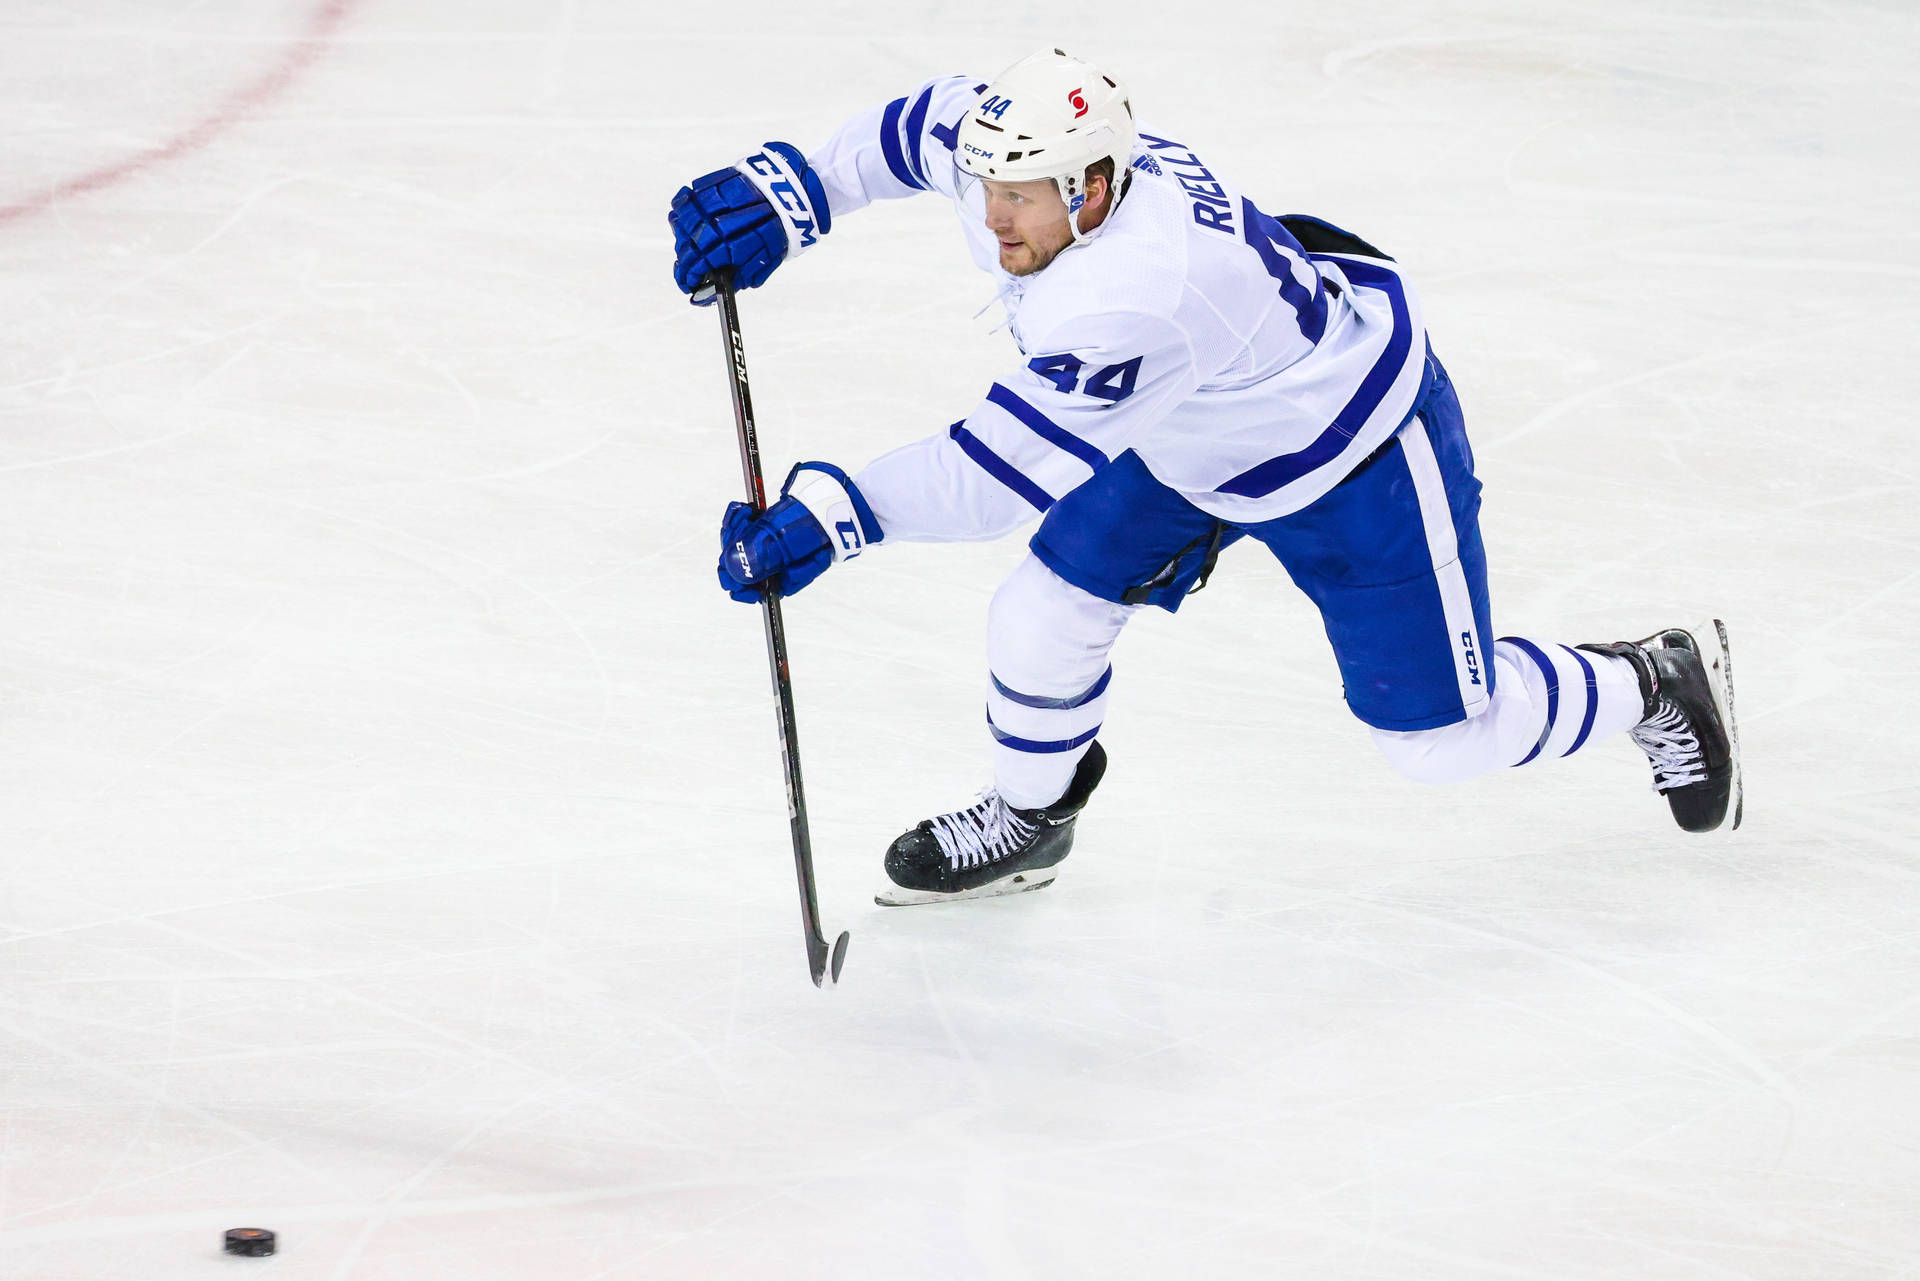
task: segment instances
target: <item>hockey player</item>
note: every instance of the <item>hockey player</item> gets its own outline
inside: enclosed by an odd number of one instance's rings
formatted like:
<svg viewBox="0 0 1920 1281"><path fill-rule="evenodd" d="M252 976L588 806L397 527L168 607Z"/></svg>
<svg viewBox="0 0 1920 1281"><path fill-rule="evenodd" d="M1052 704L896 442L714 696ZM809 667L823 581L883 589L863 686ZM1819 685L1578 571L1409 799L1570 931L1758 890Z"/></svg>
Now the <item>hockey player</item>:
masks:
<svg viewBox="0 0 1920 1281"><path fill-rule="evenodd" d="M764 514L734 502L723 518L719 581L739 601L757 601L764 586L795 594L827 568L884 543L996 538L1040 517L1026 557L998 589L989 610L987 710L994 783L972 804L917 824L888 849L889 904L1003 893L1049 884L1106 765L1098 735L1113 676L1107 655L1130 616L1148 605L1175 611L1228 544L1248 536L1266 545L1321 613L1351 708L1393 767L1416 781L1445 782L1575 754L1623 731L1644 751L1677 822L1691 832L1739 825L1740 779L1725 628L1667 629L1644 641L1570 646L1521 635L1492 640L1474 464L1455 391L1427 339L1419 299L1395 261L1364 241L1314 217L1273 217L1212 167L1201 150L1136 126L1126 91L1095 67L1053 49L1020 61L991 83L945 77L856 117L810 155L779 141L680 190L672 202L677 284L701 303L718 271L751 289L871 201L933 191L953 202L976 264L996 281L1020 359L962 420L851 473L825 462L801 462Z"/></svg>

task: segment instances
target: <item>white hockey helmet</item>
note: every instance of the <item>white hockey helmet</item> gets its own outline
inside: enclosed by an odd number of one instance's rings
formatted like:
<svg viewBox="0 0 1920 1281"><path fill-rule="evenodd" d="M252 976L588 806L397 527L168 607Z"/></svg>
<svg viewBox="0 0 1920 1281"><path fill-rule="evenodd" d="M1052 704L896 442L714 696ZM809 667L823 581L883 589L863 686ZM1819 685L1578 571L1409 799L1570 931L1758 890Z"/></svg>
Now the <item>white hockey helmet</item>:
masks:
<svg viewBox="0 0 1920 1281"><path fill-rule="evenodd" d="M1075 240L1083 239L1076 217L1085 200L1085 169L1101 159L1112 159L1114 172L1109 201L1117 200L1127 184L1137 134L1127 92L1112 76L1055 48L1029 56L1000 73L959 125L955 158L961 169L977 177L1009 182L1053 179L1068 210Z"/></svg>

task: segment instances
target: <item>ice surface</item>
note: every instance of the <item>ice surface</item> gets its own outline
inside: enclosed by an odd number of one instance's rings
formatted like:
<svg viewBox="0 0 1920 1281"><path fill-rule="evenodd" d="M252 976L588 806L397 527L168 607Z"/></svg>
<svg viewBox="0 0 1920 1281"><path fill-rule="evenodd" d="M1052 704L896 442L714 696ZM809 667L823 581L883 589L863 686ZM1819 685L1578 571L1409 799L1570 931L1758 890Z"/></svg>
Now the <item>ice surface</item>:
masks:
<svg viewBox="0 0 1920 1281"><path fill-rule="evenodd" d="M1920 1275L1920 790L1914 781L1920 169L1919 19L1909 1L1162 5L675 5L587 0L11 0L0 19L0 1268L5 1281L354 1278L1298 1278L1304 1281L1847 1281ZM880 550L789 607L824 919L854 935L842 989L819 994L805 977L759 625L711 581L715 517L739 483L715 320L673 292L663 211L675 186L773 136L811 145L848 114L952 69L982 73L1059 42L1121 71L1148 119L1195 145L1266 204L1347 223L1411 264L1479 446L1498 629L1602 641L1719 613L1732 623L1751 801L1734 840L1688 839L1669 824L1630 745L1445 791L1398 782L1348 715L1313 612L1257 548L1240 547L1180 617L1143 617L1120 647L1107 779L1057 886L1016 899L891 913L870 905L886 840L983 783L983 606L1023 545ZM989 296L940 205L907 201L863 213L742 305L770 473L815 455L854 464L958 418L1010 354L969 317ZM277 1228L277 1261L220 1259L222 1228Z"/></svg>

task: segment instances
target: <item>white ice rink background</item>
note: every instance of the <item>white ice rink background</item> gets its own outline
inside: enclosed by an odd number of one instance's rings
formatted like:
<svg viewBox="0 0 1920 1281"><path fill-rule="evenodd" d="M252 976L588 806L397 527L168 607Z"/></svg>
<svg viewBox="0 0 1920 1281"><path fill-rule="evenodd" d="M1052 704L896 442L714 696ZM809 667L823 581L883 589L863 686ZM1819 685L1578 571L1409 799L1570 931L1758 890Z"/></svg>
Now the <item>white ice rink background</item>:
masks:
<svg viewBox="0 0 1920 1281"><path fill-rule="evenodd" d="M677 4L570 0L11 0L0 8L0 1276L4 1281L1201 1278L1337 1281L1851 1281L1920 1276L1920 793L1914 779L1920 277L1920 18L1910 0L1275 5ZM1243 544L1180 616L1142 616L1118 648L1108 774L1058 884L1040 895L924 910L872 907L886 842L985 783L983 609L1024 545L880 548L788 607L824 918L854 934L841 989L817 993L805 975L759 623L713 583L716 517L740 482L715 320L672 290L664 211L674 187L772 137L813 146L846 116L950 70L983 74L1058 42L1123 74L1144 117L1196 147L1264 204L1343 222L1409 263L1466 407L1484 481L1496 631L1609 641L1719 612L1731 625L1746 753L1747 826L1730 840L1688 838L1669 823L1630 744L1444 791L1399 781L1348 714L1317 617L1261 549ZM741 304L770 474L808 456L855 464L961 417L1014 353L969 316L989 298L943 205L923 199L864 212ZM221 1229L278 1229L277 1259L221 1258Z"/></svg>

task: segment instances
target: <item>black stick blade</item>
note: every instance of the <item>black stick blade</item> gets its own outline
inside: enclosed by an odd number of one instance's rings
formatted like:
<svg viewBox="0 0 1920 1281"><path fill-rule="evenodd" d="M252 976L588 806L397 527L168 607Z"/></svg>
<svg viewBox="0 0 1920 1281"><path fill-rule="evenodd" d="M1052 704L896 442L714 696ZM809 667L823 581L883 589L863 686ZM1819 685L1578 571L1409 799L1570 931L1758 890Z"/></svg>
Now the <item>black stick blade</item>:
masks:
<svg viewBox="0 0 1920 1281"><path fill-rule="evenodd" d="M807 948L812 979L816 987L824 987L830 982L837 985L841 973L850 936L849 932L843 931L836 940L830 953L824 938L810 933L807 939Z"/></svg>

